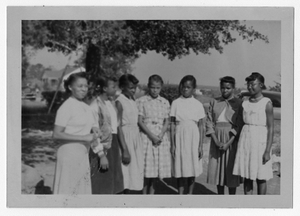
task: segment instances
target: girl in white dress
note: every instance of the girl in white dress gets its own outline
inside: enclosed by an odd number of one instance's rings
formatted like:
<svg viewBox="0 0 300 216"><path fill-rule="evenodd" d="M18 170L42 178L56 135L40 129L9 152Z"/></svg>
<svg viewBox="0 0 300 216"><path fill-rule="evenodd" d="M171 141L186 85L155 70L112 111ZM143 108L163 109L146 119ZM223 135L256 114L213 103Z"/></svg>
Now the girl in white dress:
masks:
<svg viewBox="0 0 300 216"><path fill-rule="evenodd" d="M272 167L272 163L270 159L270 152L273 140L273 107L270 99L263 96L262 91L265 87L264 82L264 77L260 74L254 71L250 76L246 78L248 91L250 92L251 96L242 103L243 111L243 119L245 123L243 127L240 135L236 157L233 172L234 175L239 175L245 178L244 183L244 194L253 194L253 180L256 180L258 188L258 194L266 194L267 188L266 181L273 177Z"/></svg>
<svg viewBox="0 0 300 216"><path fill-rule="evenodd" d="M124 193L128 194L135 191L141 191L143 188L144 165L143 150L143 143L141 139L138 124L138 110L134 95L139 81L136 77L130 74L125 74L120 77L119 82L119 86L122 92L118 97L116 101L116 105L118 112L120 123L118 127L118 138L119 138L122 156L122 170L124 182Z"/></svg>
<svg viewBox="0 0 300 216"><path fill-rule="evenodd" d="M184 181L187 180L188 194L192 194L193 192L195 177L199 176L202 172L202 167L201 160L203 153L202 147L203 143L205 123L204 121L205 115L204 109L202 103L193 97L196 86L196 80L191 74L183 77L179 85L179 88L181 96L172 102L170 115L171 117L171 152L174 163L174 177L178 179L178 193L183 195L185 187Z"/></svg>
<svg viewBox="0 0 300 216"><path fill-rule="evenodd" d="M57 151L57 158L54 185L54 194L66 194L70 195L85 194L91 194L91 189L90 168L88 154L89 148L94 146L95 140L100 136L98 124L93 117L91 108L83 100L88 92L88 84L84 71L80 73L72 74L65 82L65 88L67 93L71 93L71 95L60 107L57 112L53 134L53 138L59 140L61 144ZM93 135L91 132L92 129Z"/></svg>

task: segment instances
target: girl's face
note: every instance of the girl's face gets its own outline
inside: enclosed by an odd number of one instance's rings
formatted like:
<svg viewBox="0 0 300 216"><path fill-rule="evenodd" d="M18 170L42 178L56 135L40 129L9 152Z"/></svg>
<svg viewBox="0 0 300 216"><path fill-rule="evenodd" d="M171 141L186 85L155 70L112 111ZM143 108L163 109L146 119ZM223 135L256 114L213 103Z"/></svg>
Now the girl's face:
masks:
<svg viewBox="0 0 300 216"><path fill-rule="evenodd" d="M194 89L192 81L186 81L186 83L185 81L181 87L181 95L186 98L187 98L191 97L194 92Z"/></svg>
<svg viewBox="0 0 300 216"><path fill-rule="evenodd" d="M112 80L108 80L107 87L104 87L104 92L106 92L107 96L110 97L111 97L115 96L117 88L117 83Z"/></svg>
<svg viewBox="0 0 300 216"><path fill-rule="evenodd" d="M223 98L226 99L230 98L231 97L232 97L234 90L234 88L232 84L227 82L222 82L220 86L220 90Z"/></svg>
<svg viewBox="0 0 300 216"><path fill-rule="evenodd" d="M261 92L263 87L263 84L256 79L257 80L251 81L250 80L247 84L247 88L249 92L251 95L255 95Z"/></svg>
<svg viewBox="0 0 300 216"><path fill-rule="evenodd" d="M149 93L152 98L157 98L160 93L161 89L162 89L162 85L161 82L152 81L149 85L148 88L149 86Z"/></svg>
<svg viewBox="0 0 300 216"><path fill-rule="evenodd" d="M132 96L134 96L136 91L137 85L132 83L133 82L129 82L129 84L124 88L123 89L124 92L128 93Z"/></svg>
<svg viewBox="0 0 300 216"><path fill-rule="evenodd" d="M74 97L80 100L84 99L87 94L88 90L88 84L86 79L84 78L77 78L70 86L69 84L69 89L71 90L73 98Z"/></svg>

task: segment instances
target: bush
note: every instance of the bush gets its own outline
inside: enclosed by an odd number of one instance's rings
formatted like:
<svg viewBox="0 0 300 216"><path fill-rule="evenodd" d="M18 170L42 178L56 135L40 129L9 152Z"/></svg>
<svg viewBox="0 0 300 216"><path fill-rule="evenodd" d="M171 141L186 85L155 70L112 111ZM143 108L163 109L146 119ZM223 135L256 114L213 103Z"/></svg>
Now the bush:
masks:
<svg viewBox="0 0 300 216"><path fill-rule="evenodd" d="M60 106L69 96L66 92L58 91L54 102L52 107L51 112L56 112L57 110ZM55 94L55 91L45 91L41 93L43 97L46 101L47 107L49 108L52 102L52 100Z"/></svg>

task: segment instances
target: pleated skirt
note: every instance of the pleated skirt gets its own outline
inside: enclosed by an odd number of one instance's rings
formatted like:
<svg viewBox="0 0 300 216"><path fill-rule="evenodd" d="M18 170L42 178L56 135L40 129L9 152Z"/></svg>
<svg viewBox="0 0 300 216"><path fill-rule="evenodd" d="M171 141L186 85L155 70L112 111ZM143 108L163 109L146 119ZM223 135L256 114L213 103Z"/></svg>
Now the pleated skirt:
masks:
<svg viewBox="0 0 300 216"><path fill-rule="evenodd" d="M183 121L179 122L176 126L175 145L175 156L173 166L174 164L173 171L173 175L175 178L190 177L196 177L200 175L203 171L202 160L199 160L199 156L198 151L200 135L199 134L199 130L196 122L186 120L188 121Z"/></svg>
<svg viewBox="0 0 300 216"><path fill-rule="evenodd" d="M233 171L233 174L242 176L242 177L253 180L259 179L260 180L268 180L273 178L272 161L270 160L264 165L262 159L266 148L267 142L267 130L266 126L251 125L245 124L242 129L238 143L238 147Z"/></svg>
<svg viewBox="0 0 300 216"><path fill-rule="evenodd" d="M216 145L213 139L211 139L210 149L209 153L208 172L207 179L207 183L215 185L231 187L238 187L240 183L240 177L236 175L233 175L233 169L237 148L237 143L235 140L226 151L220 150ZM225 122L220 122L216 124L215 131L217 138L221 143L227 143L230 139L229 133L232 128L232 124Z"/></svg>

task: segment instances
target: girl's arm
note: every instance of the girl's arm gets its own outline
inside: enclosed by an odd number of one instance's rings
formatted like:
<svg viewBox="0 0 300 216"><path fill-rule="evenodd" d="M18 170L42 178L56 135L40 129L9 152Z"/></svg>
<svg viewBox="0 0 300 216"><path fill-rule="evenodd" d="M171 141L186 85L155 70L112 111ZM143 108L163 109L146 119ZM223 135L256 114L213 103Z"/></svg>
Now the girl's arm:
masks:
<svg viewBox="0 0 300 216"><path fill-rule="evenodd" d="M215 134L215 126L213 114L214 100L212 100L209 105L209 107L207 112L206 123L205 121L206 127L206 136L210 136L213 140L216 146L217 145L219 147L223 146L222 145L217 138Z"/></svg>
<svg viewBox="0 0 300 216"><path fill-rule="evenodd" d="M266 110L267 124L267 143L265 151L263 155L263 164L267 163L270 159L270 152L273 141L274 127L273 107L271 102L268 102L266 106Z"/></svg>
<svg viewBox="0 0 300 216"><path fill-rule="evenodd" d="M199 159L201 159L203 156L203 145L205 130L205 118L203 118L198 121L199 135L200 135L198 151L199 155Z"/></svg>
<svg viewBox="0 0 300 216"><path fill-rule="evenodd" d="M143 120L143 116L139 115L138 118L138 124L139 126L146 135L151 139L154 144L158 144L160 140L160 138L151 132L148 127L144 124Z"/></svg>
<svg viewBox="0 0 300 216"><path fill-rule="evenodd" d="M82 135L74 135L65 133L65 127L59 126L60 125L56 125L54 126L53 135L53 139L64 141L65 141L65 143L72 141L74 141L81 142L85 144L93 142L93 141L98 137L93 134Z"/></svg>
<svg viewBox="0 0 300 216"><path fill-rule="evenodd" d="M174 158L175 156L175 149L176 145L175 140L176 126L175 122L176 124L176 117L172 116L170 117L171 119L171 138L170 136L171 140L170 138L171 144L171 153Z"/></svg>
<svg viewBox="0 0 300 216"><path fill-rule="evenodd" d="M164 120L164 124L160 134L158 136L160 140L162 139L169 126L170 122L169 118L165 118Z"/></svg>
<svg viewBox="0 0 300 216"><path fill-rule="evenodd" d="M118 133L117 133L119 140L121 150L122 154L122 161L125 165L130 163L131 158L130 157L130 156L125 140L122 128L122 117L123 109L122 104L118 101L116 101L116 105L118 113L118 115L120 123L118 127Z"/></svg>

